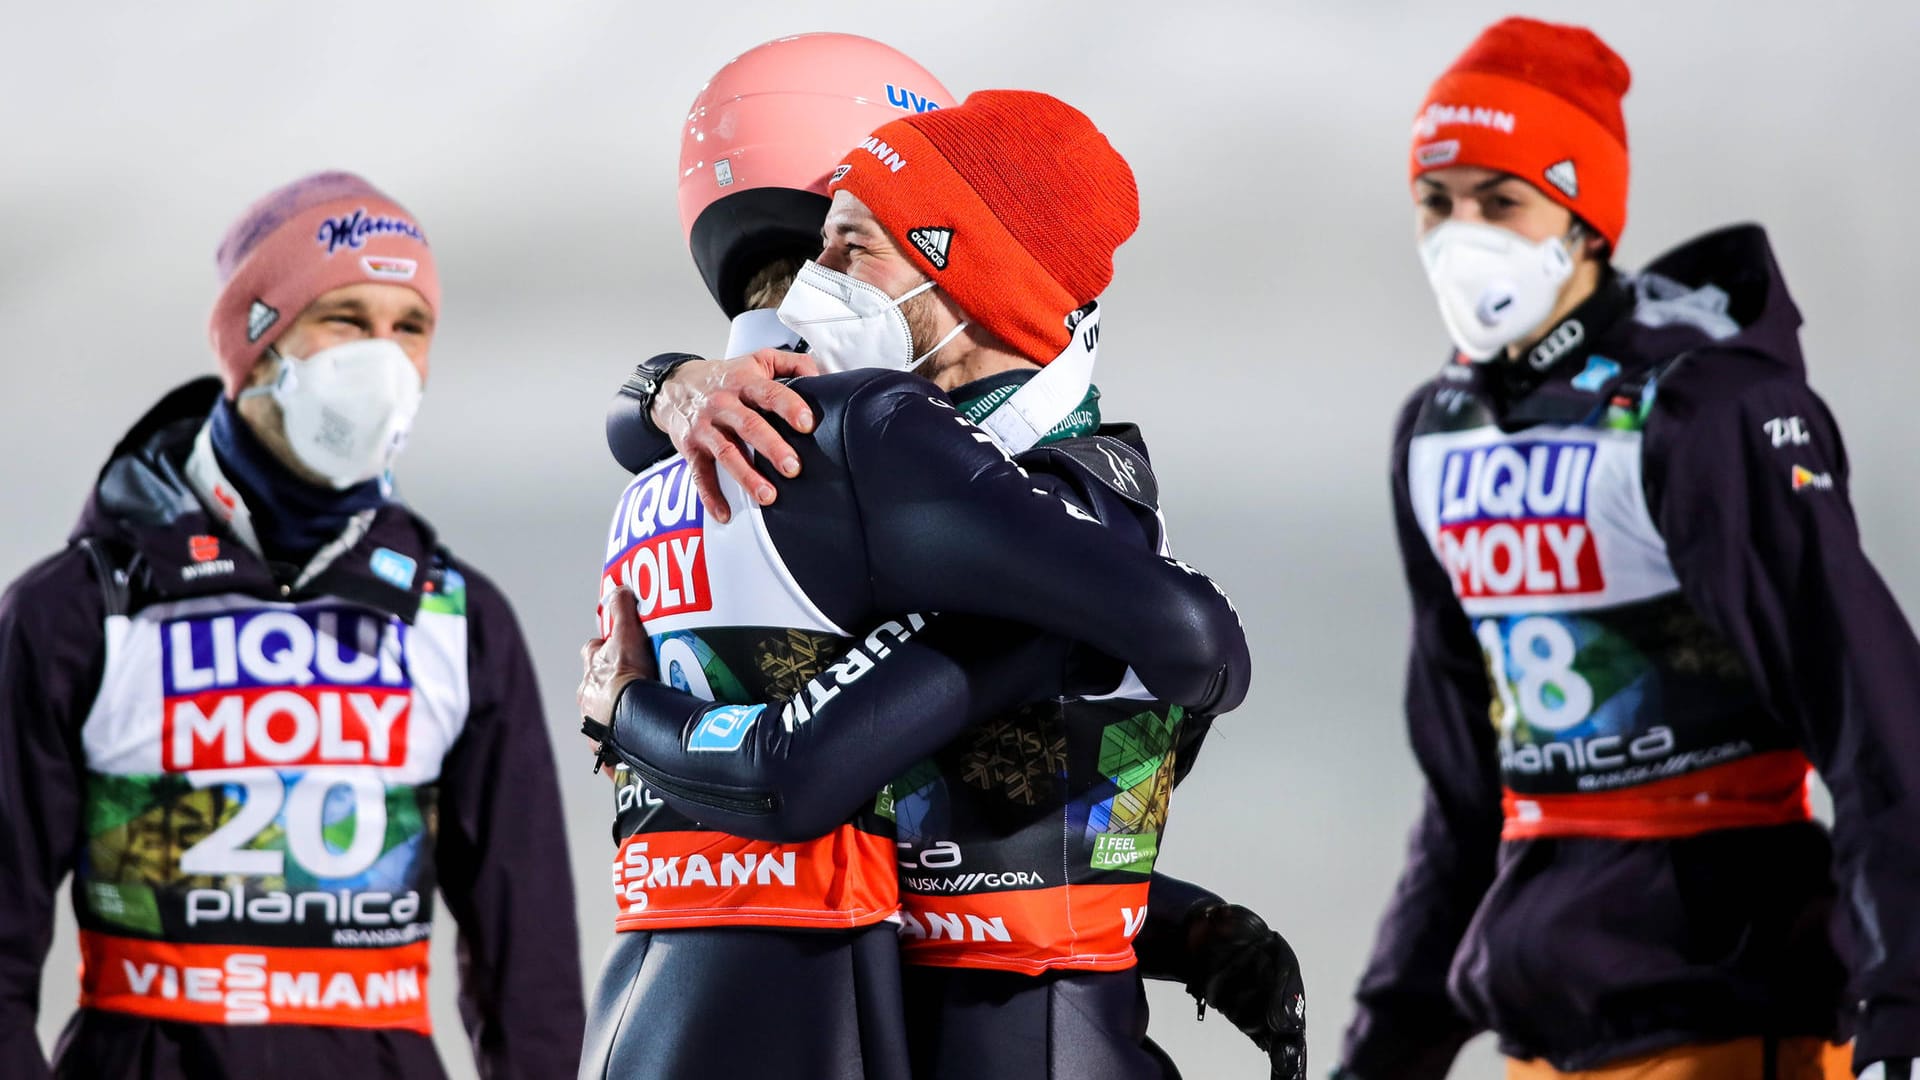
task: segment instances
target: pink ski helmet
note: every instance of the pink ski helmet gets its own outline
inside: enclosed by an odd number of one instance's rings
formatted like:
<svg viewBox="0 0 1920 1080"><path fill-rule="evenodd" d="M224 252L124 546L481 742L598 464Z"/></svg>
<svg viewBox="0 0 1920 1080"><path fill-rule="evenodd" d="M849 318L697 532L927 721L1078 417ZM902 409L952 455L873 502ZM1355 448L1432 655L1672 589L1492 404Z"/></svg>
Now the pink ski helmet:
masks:
<svg viewBox="0 0 1920 1080"><path fill-rule="evenodd" d="M842 33L813 33L780 38L758 46L729 61L709 81L692 103L683 133L678 194L682 224L691 253L713 296L730 318L744 309L747 281L764 264L781 257L809 258L820 250L819 230L829 204L826 188L830 174L844 154L875 129L900 116L954 105L952 95L924 68L900 52L872 39Z"/></svg>

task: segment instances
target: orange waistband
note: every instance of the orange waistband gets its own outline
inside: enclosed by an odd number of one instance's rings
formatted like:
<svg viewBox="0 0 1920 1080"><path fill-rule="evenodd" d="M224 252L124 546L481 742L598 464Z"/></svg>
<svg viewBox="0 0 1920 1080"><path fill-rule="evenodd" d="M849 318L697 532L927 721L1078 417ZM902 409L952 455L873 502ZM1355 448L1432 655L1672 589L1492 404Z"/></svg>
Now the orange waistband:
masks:
<svg viewBox="0 0 1920 1080"><path fill-rule="evenodd" d="M1503 840L1582 836L1629 840L1685 837L1715 830L1796 823L1812 819L1808 780L1813 768L1802 753L1790 750L1769 752L1667 779L1609 791L1546 795L1523 794L1505 790Z"/></svg>
<svg viewBox="0 0 1920 1080"><path fill-rule="evenodd" d="M119 937L82 930L81 1006L174 1021L214 1025L296 1024L369 1029L405 1029L429 1035L431 1028L427 1000L429 942L423 941L386 948L303 948L169 943Z"/></svg>
<svg viewBox="0 0 1920 1080"><path fill-rule="evenodd" d="M905 962L922 966L978 968L1036 974L1050 970L1124 970L1136 964L1132 941L1144 924L1148 893L1147 882L1121 885L1083 884L955 895L901 893L902 945Z"/></svg>
<svg viewBox="0 0 1920 1080"><path fill-rule="evenodd" d="M1650 1053L1608 1065L1576 1071L1562 1071L1541 1060L1508 1060L1505 1080L1750 1080L1767 1074L1779 1080L1853 1080L1851 1045L1830 1044L1817 1037L1798 1037L1779 1040L1773 1048L1773 1072L1766 1072L1767 1047L1763 1038L1751 1037L1719 1043L1687 1045Z"/></svg>
<svg viewBox="0 0 1920 1080"><path fill-rule="evenodd" d="M852 928L879 922L898 910L899 892L893 840L844 825L828 835L803 843L768 843L707 831L645 832L624 839L611 867L619 931L715 926L762 926L808 928Z"/></svg>

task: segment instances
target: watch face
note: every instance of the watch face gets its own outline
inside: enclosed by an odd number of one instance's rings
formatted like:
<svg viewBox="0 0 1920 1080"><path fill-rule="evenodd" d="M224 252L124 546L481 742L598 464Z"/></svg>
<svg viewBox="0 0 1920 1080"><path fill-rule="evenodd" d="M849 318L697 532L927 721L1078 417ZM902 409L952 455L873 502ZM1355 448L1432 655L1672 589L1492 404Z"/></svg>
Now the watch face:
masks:
<svg viewBox="0 0 1920 1080"><path fill-rule="evenodd" d="M658 380L644 368L644 364L635 368L621 388L623 393L632 396L651 398L658 390Z"/></svg>
<svg viewBox="0 0 1920 1080"><path fill-rule="evenodd" d="M681 364L699 358L692 354L680 353L664 353L652 357L637 364L627 384L636 394L649 398L656 394L667 377Z"/></svg>

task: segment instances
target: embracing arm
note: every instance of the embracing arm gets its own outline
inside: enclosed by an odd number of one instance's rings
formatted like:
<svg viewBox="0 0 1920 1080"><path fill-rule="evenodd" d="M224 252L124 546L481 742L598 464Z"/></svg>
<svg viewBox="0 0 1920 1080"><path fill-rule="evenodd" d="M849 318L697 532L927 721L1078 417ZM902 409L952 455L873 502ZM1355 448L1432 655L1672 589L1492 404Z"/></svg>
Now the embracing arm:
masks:
<svg viewBox="0 0 1920 1080"><path fill-rule="evenodd" d="M929 382L897 373L872 380L849 404L845 452L866 540L877 606L883 610L964 612L1020 622L1079 642L1130 665L1153 696L1201 711L1220 713L1239 705L1248 688L1250 661L1245 634L1228 598L1202 574L1153 552L1134 535L1103 527L1100 512L1090 513L1029 477L984 431L967 422Z"/></svg>
<svg viewBox="0 0 1920 1080"><path fill-rule="evenodd" d="M885 623L857 641L795 698L748 704L719 705L646 678L629 683L617 699L608 749L635 770L674 809L721 830L756 839L791 841L822 835L841 823L903 770L947 744L969 724L1059 691L1066 681L1069 644L1024 628L966 616L911 617ZM643 643L629 596L618 594L611 642L626 634Z"/></svg>
<svg viewBox="0 0 1920 1080"><path fill-rule="evenodd" d="M683 353L661 354L639 364L610 402L605 422L608 448L620 466L636 474L678 450L690 460L701 499L718 521L727 521L731 514L716 474L722 467L763 505L774 501L775 489L756 469L750 452L775 463L782 476L798 474L798 455L760 413L760 409L779 417L798 433L812 431L812 410L779 379L818 373L809 356L788 351L793 343L783 340L726 360L707 360Z"/></svg>
<svg viewBox="0 0 1920 1080"><path fill-rule="evenodd" d="M1864 554L1848 495L1848 464L1839 431L1824 403L1795 375L1713 384L1708 377L1741 359L1704 356L1688 361L1662 386L1647 428L1646 457L1649 499L1687 599L1740 652L1771 714L1789 726L1833 793L1837 883L1860 944L1851 986L1858 999L1855 1064L1920 1057L1920 923L1911 914L1920 895L1920 734L1920 645L1897 603Z"/></svg>

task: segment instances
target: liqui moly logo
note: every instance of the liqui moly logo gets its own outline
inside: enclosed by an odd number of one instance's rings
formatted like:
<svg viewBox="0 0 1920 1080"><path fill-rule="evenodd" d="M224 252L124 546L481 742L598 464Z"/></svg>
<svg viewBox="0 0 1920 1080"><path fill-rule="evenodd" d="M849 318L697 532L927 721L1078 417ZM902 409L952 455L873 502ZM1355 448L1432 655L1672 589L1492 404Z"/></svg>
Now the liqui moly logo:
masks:
<svg viewBox="0 0 1920 1080"><path fill-rule="evenodd" d="M692 484L692 472L685 460L676 458L636 476L622 495L610 531L601 591L603 596L624 585L637 596L641 618L661 618L712 609L704 547L704 509Z"/></svg>
<svg viewBox="0 0 1920 1080"><path fill-rule="evenodd" d="M1439 493L1437 551L1461 598L1573 595L1603 591L1605 585L1595 543L1587 519L1588 483L1595 456L1595 446L1580 442L1520 442L1449 452L1444 459Z"/></svg>
<svg viewBox="0 0 1920 1080"><path fill-rule="evenodd" d="M338 610L269 610L173 620L161 627L163 685L162 764L165 771L356 764L400 767L406 760L412 684L404 661L406 627L400 620L365 612Z"/></svg>

